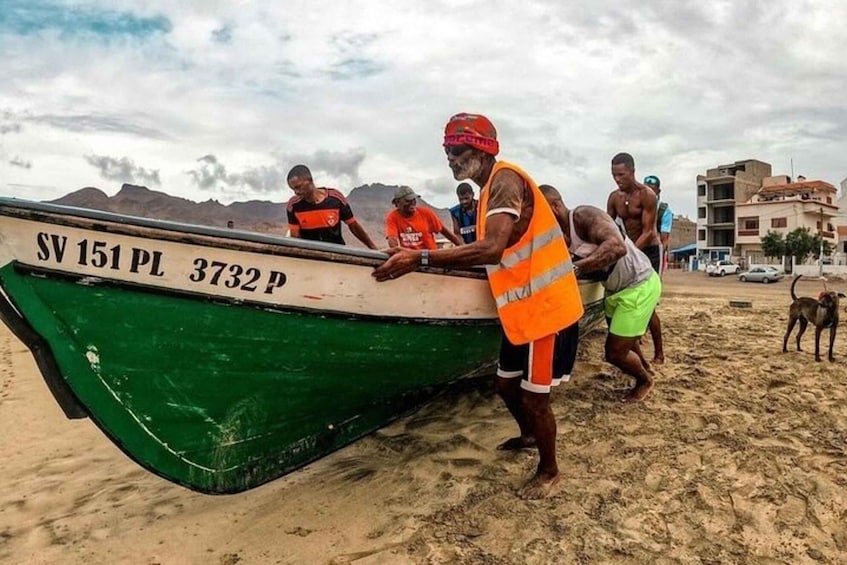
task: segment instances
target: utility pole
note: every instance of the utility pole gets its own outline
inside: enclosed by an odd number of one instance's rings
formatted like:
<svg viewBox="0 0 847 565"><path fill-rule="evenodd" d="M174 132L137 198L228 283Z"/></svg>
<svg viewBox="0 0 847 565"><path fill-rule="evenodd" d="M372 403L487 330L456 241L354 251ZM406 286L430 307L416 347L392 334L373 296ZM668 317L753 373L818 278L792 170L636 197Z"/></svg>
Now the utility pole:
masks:
<svg viewBox="0 0 847 565"><path fill-rule="evenodd" d="M823 207L820 207L820 212L819 235L820 242L819 253L819 257L818 261L819 265L819 277L823 277L823 251L824 247L823 242L823 223L824 219L823 212Z"/></svg>

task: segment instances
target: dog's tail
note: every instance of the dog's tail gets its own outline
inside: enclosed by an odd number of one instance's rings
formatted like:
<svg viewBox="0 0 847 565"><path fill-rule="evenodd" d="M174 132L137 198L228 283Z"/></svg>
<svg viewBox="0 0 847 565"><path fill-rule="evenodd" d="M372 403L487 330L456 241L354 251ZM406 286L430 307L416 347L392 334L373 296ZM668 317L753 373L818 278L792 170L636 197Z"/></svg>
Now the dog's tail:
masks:
<svg viewBox="0 0 847 565"><path fill-rule="evenodd" d="M797 297L795 293L795 286L797 283L802 277L802 275L797 275L794 279L790 288L790 294L793 301L797 301Z"/></svg>

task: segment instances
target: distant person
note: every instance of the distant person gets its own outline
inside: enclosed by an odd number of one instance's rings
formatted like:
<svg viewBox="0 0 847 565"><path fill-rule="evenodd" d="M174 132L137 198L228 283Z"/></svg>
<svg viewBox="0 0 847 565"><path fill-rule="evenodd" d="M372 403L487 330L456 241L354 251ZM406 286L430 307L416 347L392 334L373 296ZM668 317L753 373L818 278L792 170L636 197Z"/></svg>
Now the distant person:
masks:
<svg viewBox="0 0 847 565"><path fill-rule="evenodd" d="M638 402L645 399L654 386L652 373L640 350L639 341L646 330L661 293L661 283L649 260L620 229L608 214L593 206L579 206L571 211L566 207L559 192L551 185L541 185L540 189L550 205L562 231L574 262L574 270L578 276L600 281L606 290L605 301L605 312L609 326L605 347L605 359L636 380L635 386L623 397L622 402Z"/></svg>
<svg viewBox="0 0 847 565"><path fill-rule="evenodd" d="M368 248L378 249L364 229L357 221L344 195L336 189L315 187L309 167L301 164L294 167L288 172L287 183L295 195L289 201L287 207L287 217L291 237L340 244L344 246L345 242L342 236L341 223L346 223L351 232Z"/></svg>
<svg viewBox="0 0 847 565"><path fill-rule="evenodd" d="M229 229L234 229L234 221L232 220L228 220L226 226Z"/></svg>
<svg viewBox="0 0 847 565"><path fill-rule="evenodd" d="M396 208L388 213L385 220L385 231L389 247L394 248L399 247L418 250L426 249L433 250L438 249L434 234L441 234L455 245L462 245L462 241L453 232L446 228L436 214L431 209L417 206L418 195L409 187L405 186L396 187L392 202Z"/></svg>
<svg viewBox="0 0 847 565"><path fill-rule="evenodd" d="M476 239L477 201L474 197L474 191L472 187L469 183L464 182L459 184L456 191L459 202L457 205L449 209L453 226L453 232L466 243L473 243Z"/></svg>
<svg viewBox="0 0 847 565"><path fill-rule="evenodd" d="M518 425L521 435L501 443L498 449L518 449L535 445L540 456L534 476L520 490L525 498L538 498L548 495L560 479L556 456L556 421L550 405L550 391L557 374L557 339L561 332L577 323L584 311L570 256L555 217L531 177L518 166L495 159L500 149L496 130L490 120L483 115L462 113L451 117L445 127L443 146L449 166L456 181L470 180L481 187L477 225L477 241L451 249L427 250L392 249L390 258L373 272L379 282L393 280L426 265L454 268L485 265L490 288L495 300L503 332L495 388Z"/></svg>
<svg viewBox="0 0 847 565"><path fill-rule="evenodd" d="M650 175L644 178L644 184L653 190L657 199L657 219L656 224L660 239L662 251L661 260L661 269L660 276L664 275L668 268L670 244L669 238L671 233L673 221L673 211L666 202L661 201L660 194L661 194L660 179L654 175Z"/></svg>
<svg viewBox="0 0 847 565"><path fill-rule="evenodd" d="M638 248L648 256L655 271L661 275L661 245L656 225L657 199L653 190L634 179L635 167L633 157L627 153L619 153L611 160L611 172L618 188L609 195L607 203L607 213L622 226ZM654 312L650 320L649 327L654 346L654 363L660 364L664 363L663 341L659 316Z"/></svg>

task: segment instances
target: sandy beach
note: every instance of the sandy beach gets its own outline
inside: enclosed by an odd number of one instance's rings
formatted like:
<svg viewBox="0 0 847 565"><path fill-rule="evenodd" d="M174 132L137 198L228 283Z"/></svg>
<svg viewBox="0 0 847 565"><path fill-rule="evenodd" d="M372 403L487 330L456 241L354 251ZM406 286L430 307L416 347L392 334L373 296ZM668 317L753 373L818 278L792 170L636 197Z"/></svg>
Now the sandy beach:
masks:
<svg viewBox="0 0 847 565"><path fill-rule="evenodd" d="M665 330L667 364L658 368L657 388L641 406L618 403L630 382L602 360L602 332L583 340L574 378L553 392L562 480L553 497L524 501L515 492L536 465L535 452L501 453L494 447L517 429L488 381L438 398L420 411L292 474L244 494L217 497L197 494L148 473L129 460L87 420L67 421L48 391L29 352L6 328L0 329L0 451L3 471L0 486L0 563L87 564L382 563L843 563L847 561L847 330L842 327L836 342L836 363L814 363L813 330L804 337L804 352L781 353L789 302L789 280L769 285L736 282L735 278L711 279L700 273L669 273L660 310ZM804 280L798 293L816 296L822 283ZM750 309L729 308L730 299L751 299ZM847 290L847 282L829 282L830 289Z"/></svg>

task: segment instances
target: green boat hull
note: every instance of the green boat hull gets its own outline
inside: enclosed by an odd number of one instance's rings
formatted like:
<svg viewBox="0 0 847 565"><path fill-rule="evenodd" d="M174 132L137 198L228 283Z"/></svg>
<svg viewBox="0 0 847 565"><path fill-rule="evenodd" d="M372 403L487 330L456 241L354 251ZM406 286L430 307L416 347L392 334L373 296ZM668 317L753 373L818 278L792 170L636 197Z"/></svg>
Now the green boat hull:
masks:
<svg viewBox="0 0 847 565"><path fill-rule="evenodd" d="M370 319L281 311L102 284L95 287L72 280L21 273L9 264L0 270L1 284L30 325L48 343L62 377L92 418L128 455L153 472L188 487L205 493L233 493L248 489L285 474L372 431L425 401L448 383L491 367L499 345L499 326L489 323L447 323Z"/></svg>
<svg viewBox="0 0 847 565"><path fill-rule="evenodd" d="M32 351L48 387L69 418L90 417L125 453L141 465L164 478L205 493L234 493L258 486L337 449L423 404L454 381L493 372L501 337L496 311L484 274L478 270L421 269L393 282L377 283L370 274L387 257L382 253L302 240L153 220L0 198L0 317ZM595 283L580 286L586 313L580 327L588 332L602 316L602 287Z"/></svg>

